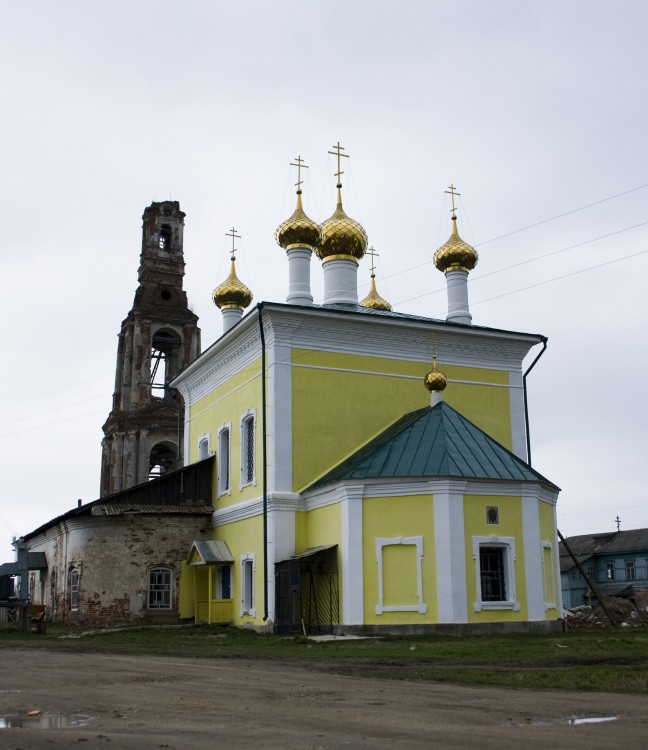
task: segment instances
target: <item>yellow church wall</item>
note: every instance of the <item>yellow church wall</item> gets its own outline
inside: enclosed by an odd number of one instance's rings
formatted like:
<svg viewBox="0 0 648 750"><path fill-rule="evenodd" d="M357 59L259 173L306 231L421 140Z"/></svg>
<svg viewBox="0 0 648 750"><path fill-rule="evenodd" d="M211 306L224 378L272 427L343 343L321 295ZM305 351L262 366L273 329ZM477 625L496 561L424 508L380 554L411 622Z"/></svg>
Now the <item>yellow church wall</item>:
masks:
<svg viewBox="0 0 648 750"><path fill-rule="evenodd" d="M354 355L296 349L292 353L292 374L293 396L292 410L293 444L293 490L299 491L407 412L429 405L430 397L421 380L431 366L419 363ZM451 383L444 395L448 403L507 448L511 448L510 405L508 388L478 384L487 383L504 386L508 385L508 371L443 366L444 371L449 378L476 384ZM312 435L317 435L317 450L313 450Z"/></svg>
<svg viewBox="0 0 648 750"><path fill-rule="evenodd" d="M219 496L216 506L220 508L258 497L260 493L261 467L261 402L260 359L257 359L242 372L232 376L227 382L212 391L193 405L190 410L189 435L189 462L198 461L199 441L205 435L209 435L210 450L216 453L217 467L219 458L218 434L223 425L230 423L230 465L231 493ZM241 420L249 410L256 410L255 437L255 451L256 483L239 489L241 477ZM218 470L214 473L212 497L217 498Z"/></svg>
<svg viewBox="0 0 648 750"><path fill-rule="evenodd" d="M431 495L422 495L364 499L363 504L363 564L364 586L364 620L366 624L416 624L436 622L438 618L434 534L433 500ZM386 611L381 614L375 613L379 600L379 571L376 553L376 539L393 539L398 537L422 537L423 551L421 570L423 601L428 610L423 614L416 611L398 612ZM390 545L382 547L382 562L383 606L388 607L402 605L412 606L418 602L418 558L415 546L409 545Z"/></svg>
<svg viewBox="0 0 648 750"><path fill-rule="evenodd" d="M528 621L524 559L522 507L521 497L487 496L478 496L464 495L464 517L466 564L466 578L468 622ZM473 556L472 536L489 537L515 537L515 559L513 563L515 580L516 600L520 606L519 611L507 610L484 610L476 612L474 606L478 598L477 591L476 566ZM497 507L499 511L499 524L495 525L486 523L486 507Z"/></svg>
<svg viewBox="0 0 648 750"><path fill-rule="evenodd" d="M264 613L263 562L263 516L260 514L254 517L216 527L214 531L214 539L225 541L233 557L231 584L231 595L233 602L233 624L238 625L251 625L260 626L264 625L263 618ZM254 555L254 602L255 616L241 615L242 601L242 569L241 556ZM270 573L274 575L274 568Z"/></svg>

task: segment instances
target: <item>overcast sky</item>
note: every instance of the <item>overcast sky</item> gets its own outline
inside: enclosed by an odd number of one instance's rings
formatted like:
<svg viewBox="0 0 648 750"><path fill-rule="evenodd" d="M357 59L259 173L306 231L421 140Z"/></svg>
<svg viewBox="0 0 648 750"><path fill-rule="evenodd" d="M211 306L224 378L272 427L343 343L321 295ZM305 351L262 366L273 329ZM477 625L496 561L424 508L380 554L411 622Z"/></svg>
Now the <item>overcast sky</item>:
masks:
<svg viewBox="0 0 648 750"><path fill-rule="evenodd" d="M563 535L612 530L618 513L622 530L648 526L648 500L641 478L646 452L646 278L648 270L648 98L646 94L648 6L643 0L499 0L481 1L289 0L114 0L110 3L74 0L1 1L0 37L0 158L3 352L0 373L0 445L1 449L0 562L13 559L9 541L84 501L98 498L102 425L110 410L118 331L136 292L143 209L153 201L174 198L185 212L185 288L201 325L204 349L222 333L221 318L210 293L228 274L226 231L234 225L240 234L239 275L259 300L285 301L287 286L286 254L274 243L274 230L293 211L295 176L288 165L299 153L309 165L303 203L310 217L321 222L334 211L335 162L326 152L339 140L351 157L344 166L344 202L347 213L362 223L378 253L377 289L399 312L445 317L445 280L432 264L433 252L450 235L447 186L459 189L459 231L481 256L468 285L474 324L547 334L550 347L528 378L533 466L562 488L557 513ZM312 263L315 301L321 301L321 267ZM358 279L368 283L368 262L362 261Z"/></svg>

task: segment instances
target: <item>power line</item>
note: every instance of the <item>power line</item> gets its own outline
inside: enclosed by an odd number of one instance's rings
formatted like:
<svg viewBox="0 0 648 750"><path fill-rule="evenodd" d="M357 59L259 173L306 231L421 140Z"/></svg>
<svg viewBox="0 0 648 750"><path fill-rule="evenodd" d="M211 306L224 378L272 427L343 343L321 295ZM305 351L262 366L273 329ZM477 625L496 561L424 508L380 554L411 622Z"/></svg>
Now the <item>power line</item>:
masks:
<svg viewBox="0 0 648 750"><path fill-rule="evenodd" d="M109 372L105 372L77 382L67 384L48 391L37 394L12 402L4 404L0 404L0 409L6 408L13 406L51 394L69 388L103 377L113 373Z"/></svg>

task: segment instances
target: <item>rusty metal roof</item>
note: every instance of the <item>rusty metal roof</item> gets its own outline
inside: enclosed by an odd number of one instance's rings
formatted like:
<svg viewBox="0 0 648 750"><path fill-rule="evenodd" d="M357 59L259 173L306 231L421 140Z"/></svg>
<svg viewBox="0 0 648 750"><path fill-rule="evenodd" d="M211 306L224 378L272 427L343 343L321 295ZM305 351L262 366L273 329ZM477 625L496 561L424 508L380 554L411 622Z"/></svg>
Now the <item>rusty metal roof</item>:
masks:
<svg viewBox="0 0 648 750"><path fill-rule="evenodd" d="M558 489L556 486L443 401L433 407L426 407L405 415L351 456L308 487L310 490L341 481L370 479L423 478L449 477L542 482Z"/></svg>

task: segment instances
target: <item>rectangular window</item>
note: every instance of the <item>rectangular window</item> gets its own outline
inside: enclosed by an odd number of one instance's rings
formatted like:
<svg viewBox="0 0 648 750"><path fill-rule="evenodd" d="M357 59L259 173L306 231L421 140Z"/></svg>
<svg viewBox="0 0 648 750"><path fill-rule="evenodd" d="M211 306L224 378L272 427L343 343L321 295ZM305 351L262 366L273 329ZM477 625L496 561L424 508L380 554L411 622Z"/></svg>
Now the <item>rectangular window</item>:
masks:
<svg viewBox="0 0 648 750"><path fill-rule="evenodd" d="M255 413L249 412L241 421L241 487L254 484L255 480Z"/></svg>
<svg viewBox="0 0 648 750"><path fill-rule="evenodd" d="M171 598L172 570L166 568L154 568L149 571L148 600L148 609L170 609L172 605Z"/></svg>
<svg viewBox="0 0 648 750"><path fill-rule="evenodd" d="M487 602L501 602L506 601L506 592L504 566L504 549L500 547L488 547L482 546L480 549L480 567L481 593L482 601Z"/></svg>
<svg viewBox="0 0 648 750"><path fill-rule="evenodd" d="M635 562L630 560L626 560L625 565L626 581L635 581Z"/></svg>
<svg viewBox="0 0 648 750"><path fill-rule="evenodd" d="M585 568L587 575L592 582L596 582L596 570L595 566L591 565L590 565Z"/></svg>
<svg viewBox="0 0 648 750"><path fill-rule="evenodd" d="M218 478L219 494L223 494L230 491L230 431L229 427L223 427L219 434L219 445L218 468L219 474Z"/></svg>
<svg viewBox="0 0 648 750"><path fill-rule="evenodd" d="M72 611L78 611L79 607L79 571L75 569L70 571L70 607Z"/></svg>
<svg viewBox="0 0 648 750"><path fill-rule="evenodd" d="M474 607L475 611L490 610L504 610L521 611L516 596L515 567L515 547L516 541L514 537L500 537L495 535L487 537L477 536L472 538L472 546L476 577L476 599ZM550 583L549 589L553 586L552 580L553 573L549 556L549 568L546 572L548 577L545 581L545 587Z"/></svg>
<svg viewBox="0 0 648 750"><path fill-rule="evenodd" d="M615 580L615 569L614 562L605 562L606 576L606 580L610 581Z"/></svg>
<svg viewBox="0 0 648 750"><path fill-rule="evenodd" d="M251 616L255 616L254 599L254 555L243 555L241 558L241 596L242 602L241 615L247 614Z"/></svg>

